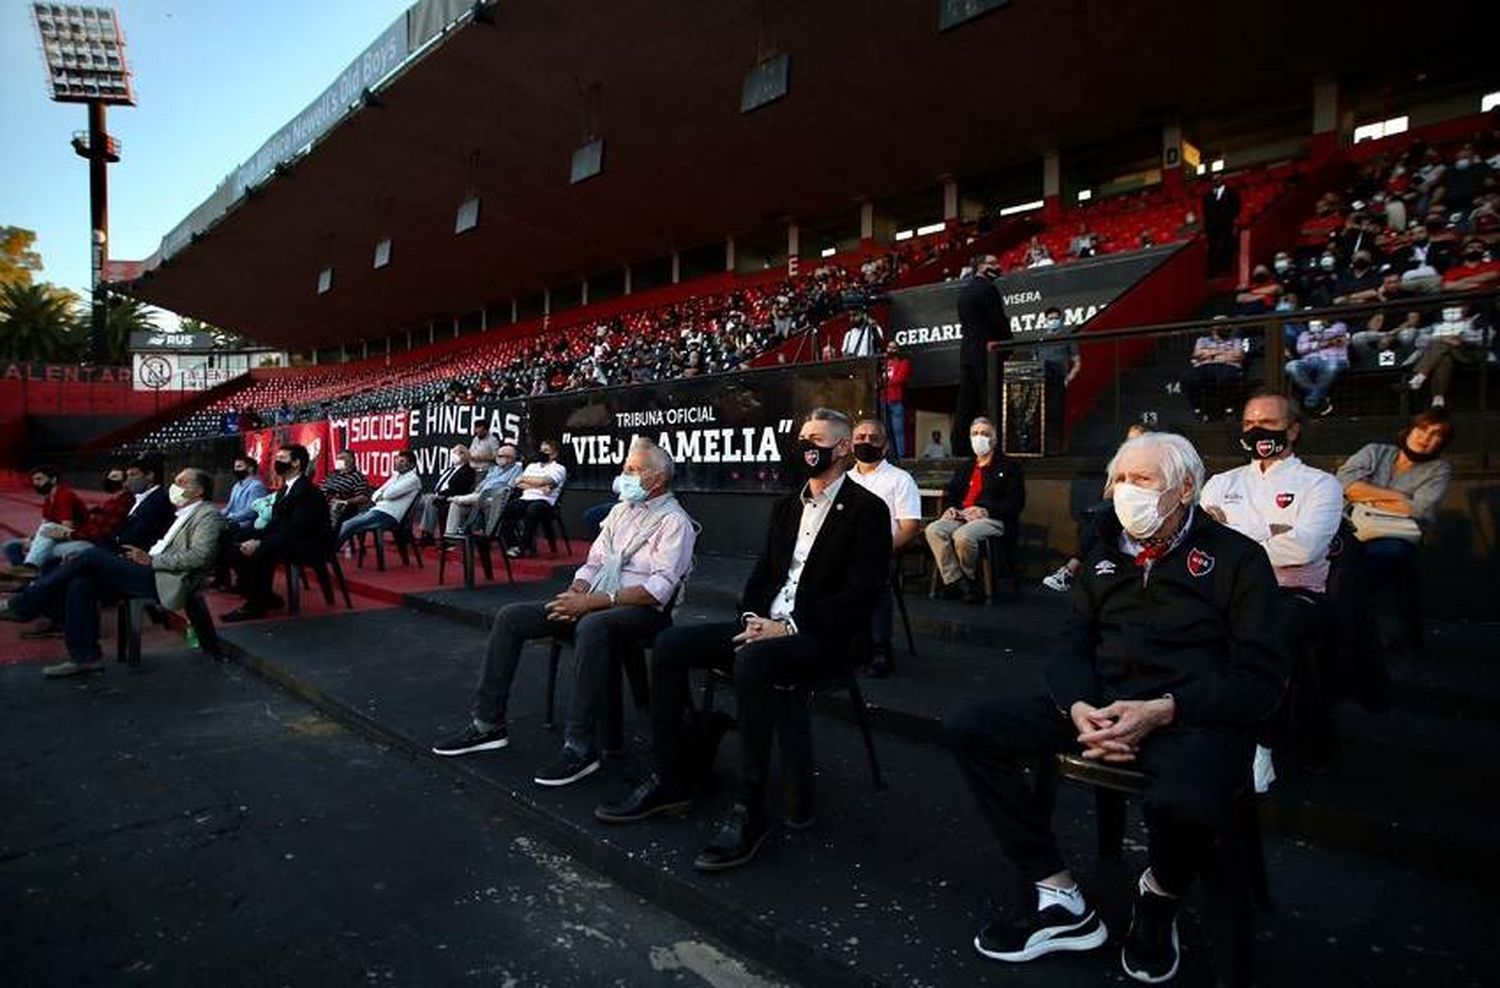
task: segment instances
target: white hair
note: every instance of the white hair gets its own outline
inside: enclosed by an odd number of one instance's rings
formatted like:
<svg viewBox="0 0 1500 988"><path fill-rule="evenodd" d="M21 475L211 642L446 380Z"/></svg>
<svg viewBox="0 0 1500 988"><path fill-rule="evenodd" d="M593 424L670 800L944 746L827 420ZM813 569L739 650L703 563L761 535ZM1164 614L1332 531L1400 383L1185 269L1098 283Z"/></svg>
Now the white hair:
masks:
<svg viewBox="0 0 1500 988"><path fill-rule="evenodd" d="M1178 434L1162 432L1148 432L1142 435L1124 442L1115 452L1106 469L1105 494L1109 492L1120 461L1127 453L1149 450L1158 452L1167 490L1179 489L1187 478L1192 480L1191 504L1197 502L1205 481L1205 467L1199 454L1190 441Z"/></svg>
<svg viewBox="0 0 1500 988"><path fill-rule="evenodd" d="M674 461L667 451L645 436L637 436L632 439L628 453L640 453L646 460L650 470L661 475L669 486L672 481L675 470Z"/></svg>

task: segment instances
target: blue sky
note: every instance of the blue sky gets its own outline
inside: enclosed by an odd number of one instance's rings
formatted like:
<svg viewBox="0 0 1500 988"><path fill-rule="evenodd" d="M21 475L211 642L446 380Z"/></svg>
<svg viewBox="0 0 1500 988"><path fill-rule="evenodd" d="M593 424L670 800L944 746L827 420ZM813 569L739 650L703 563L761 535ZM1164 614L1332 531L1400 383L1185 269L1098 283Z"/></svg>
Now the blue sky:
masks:
<svg viewBox="0 0 1500 988"><path fill-rule="evenodd" d="M116 0L134 78L137 106L109 110L109 132L122 142L122 162L110 167L110 255L116 259L143 259L152 253L165 233L212 192L216 184L332 82L341 70L410 4L411 0ZM87 129L83 105L51 103L28 0L0 0L0 213L0 223L36 230L44 267L40 278L83 293L89 284L89 214L87 164L68 144L74 131Z"/></svg>

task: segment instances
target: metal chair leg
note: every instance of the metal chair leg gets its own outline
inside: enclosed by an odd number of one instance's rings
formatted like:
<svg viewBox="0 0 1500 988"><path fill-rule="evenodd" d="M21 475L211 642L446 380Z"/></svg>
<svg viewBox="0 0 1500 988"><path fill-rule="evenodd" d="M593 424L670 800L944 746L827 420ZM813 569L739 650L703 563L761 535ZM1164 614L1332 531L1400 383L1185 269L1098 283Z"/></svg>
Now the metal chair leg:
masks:
<svg viewBox="0 0 1500 988"><path fill-rule="evenodd" d="M845 674L845 685L850 694L853 711L857 723L862 733L875 790L884 790L886 786L879 764L863 696L856 676L851 672Z"/></svg>

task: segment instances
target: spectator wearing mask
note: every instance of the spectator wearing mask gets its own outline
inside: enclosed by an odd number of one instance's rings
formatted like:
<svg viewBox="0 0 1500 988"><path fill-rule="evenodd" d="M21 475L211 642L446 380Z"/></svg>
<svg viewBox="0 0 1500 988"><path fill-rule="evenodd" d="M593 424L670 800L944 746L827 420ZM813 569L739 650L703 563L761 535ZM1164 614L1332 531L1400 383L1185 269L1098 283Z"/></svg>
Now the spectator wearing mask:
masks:
<svg viewBox="0 0 1500 988"><path fill-rule="evenodd" d="M1341 321L1327 322L1315 319L1309 321L1306 329L1299 335L1296 346L1297 357L1287 362L1284 370L1303 392L1303 406L1321 416L1331 413L1333 404L1327 398L1327 394L1335 380L1348 366L1348 327Z"/></svg>
<svg viewBox="0 0 1500 988"><path fill-rule="evenodd" d="M1343 488L1334 476L1304 464L1294 453L1302 429L1295 403L1284 395L1260 392L1247 401L1242 412L1240 446L1252 458L1250 463L1213 476L1204 487L1201 502L1205 512L1264 548L1284 597L1289 641L1300 645L1327 637L1328 621L1324 598L1329 570L1328 548L1342 521ZM1270 744L1256 747L1255 776L1257 791L1264 791L1275 777Z"/></svg>
<svg viewBox="0 0 1500 988"><path fill-rule="evenodd" d="M340 548L361 532L381 532L393 530L401 523L421 493L421 481L415 469L415 454L408 450L397 454L394 460L395 473L383 484L372 493L369 508L343 522L338 532L335 548Z"/></svg>
<svg viewBox="0 0 1500 988"><path fill-rule="evenodd" d="M963 456L968 454L967 440L970 422L985 408L987 353L991 347L1012 338L1012 331L997 284L1001 271L998 259L990 253L975 258L973 276L963 284L956 302L961 329L959 387L953 429L954 455ZM1002 349L1000 353L1002 376L1005 353Z"/></svg>
<svg viewBox="0 0 1500 988"><path fill-rule="evenodd" d="M1222 174L1216 173L1212 177L1210 190L1203 196L1202 203L1203 222L1208 244L1208 273L1210 277L1229 273L1233 265L1235 252L1236 226L1241 206L1239 192L1225 184Z"/></svg>
<svg viewBox="0 0 1500 988"><path fill-rule="evenodd" d="M502 441L492 433L489 420L485 417L476 417L473 426L474 437L467 449L467 465L472 469L476 483L482 479L495 462Z"/></svg>
<svg viewBox="0 0 1500 988"><path fill-rule="evenodd" d="M1182 380L1184 392L1196 418L1201 422L1216 421L1226 414L1232 414L1234 395L1241 385L1245 350L1243 342L1234 335L1232 327L1226 324L1214 327L1211 333L1195 340L1190 359L1191 363Z"/></svg>
<svg viewBox="0 0 1500 988"><path fill-rule="evenodd" d="M226 523L226 531L247 531L252 529L257 516L253 502L267 495L268 491L259 476L259 466L253 457L241 456L233 460L232 471L235 480L226 503L220 512Z"/></svg>
<svg viewBox="0 0 1500 988"><path fill-rule="evenodd" d="M750 862L771 833L766 805L769 762L777 704L776 689L817 682L847 669L854 656L850 640L863 638L891 552L890 521L883 501L844 476L852 445L852 424L842 413L822 408L813 410L800 428L795 462L806 479L800 490L778 501L772 512L764 549L743 590L740 621L676 626L658 636L651 657L652 774L623 800L598 806L594 816L602 822L620 824L689 809L694 780L688 764L701 755L685 729L683 713L690 706L690 669L711 667L734 677L738 719L739 778L734 807L712 841L694 860L695 869L721 872Z"/></svg>
<svg viewBox="0 0 1500 988"><path fill-rule="evenodd" d="M1014 691L960 708L947 719L948 742L984 816L1016 871L1016 919L993 919L973 941L983 957L1020 964L1054 952L1098 949L1109 934L1066 866L1052 829L1050 804L1038 798L1027 770L1052 753L1078 753L1099 763L1138 766L1150 782L1144 805L1149 866L1136 883L1131 925L1121 944L1121 966L1135 980L1161 983L1174 977L1180 963L1177 918L1181 902L1230 822L1232 800L1241 785L1255 730L1279 705L1287 681L1287 652L1274 579L1258 547L1194 507L1205 471L1196 450L1181 436L1153 432L1122 444L1109 465L1106 491L1114 510L1099 518L1098 539L1079 573L1070 648L1047 669L1045 691Z"/></svg>
<svg viewBox="0 0 1500 988"><path fill-rule="evenodd" d="M1477 318L1469 307L1455 305L1443 307L1441 321L1430 328L1407 386L1414 393L1426 385L1430 388L1432 409L1444 408L1455 365L1482 365L1486 359L1486 331L1478 325Z"/></svg>
<svg viewBox="0 0 1500 988"><path fill-rule="evenodd" d="M1349 504L1356 537L1363 543L1362 562L1372 595L1390 591L1403 625L1407 644L1418 653L1422 648L1422 631L1417 580L1416 557L1423 537L1432 530L1452 477L1452 465L1441 456L1452 440L1453 426L1441 409L1419 412L1399 435L1396 444L1370 443L1360 449L1340 466L1336 474Z"/></svg>
<svg viewBox="0 0 1500 988"><path fill-rule="evenodd" d="M212 475L192 468L178 472L168 495L175 514L167 530L147 550L130 545L121 556L97 546L86 549L0 606L0 618L26 622L44 613L61 614L69 659L43 668L48 678L62 678L102 671L105 667L99 643L99 606L106 600L137 597L155 601L168 610L180 610L205 583L219 549L223 519L206 499L212 488Z"/></svg>
<svg viewBox="0 0 1500 988"><path fill-rule="evenodd" d="M1443 272L1442 287L1443 292L1475 292L1488 291L1500 286L1500 261L1487 260L1485 243L1477 237L1470 237L1464 242L1461 260Z"/></svg>
<svg viewBox="0 0 1500 988"><path fill-rule="evenodd" d="M934 556L942 582L943 595L972 603L983 602L984 594L978 580L979 553L984 539L1002 536L1015 525L1025 504L1025 485L1020 464L997 449L995 429L989 419L980 417L973 421L969 437L974 456L959 465L944 489L945 509L941 516L926 527L925 536Z"/></svg>
<svg viewBox="0 0 1500 988"><path fill-rule="evenodd" d="M135 497L124 485L126 471L119 467L110 467L101 479L101 488L106 496L100 503L89 508L81 524L74 526L56 522L42 533L54 540L51 559L63 560L95 545L109 545L124 525L135 503Z"/></svg>
<svg viewBox="0 0 1500 988"><path fill-rule="evenodd" d="M852 436L855 463L847 478L873 493L885 503L891 520L892 557L895 561L922 534L920 490L911 474L885 459L890 445L884 425L876 419L865 419L856 423ZM861 670L864 675L883 677L891 671L893 612L893 601L889 578L877 595L873 619L872 658ZM893 567L887 566L889 576Z"/></svg>
<svg viewBox="0 0 1500 988"><path fill-rule="evenodd" d="M418 501L421 511L419 525L420 539L423 544L432 544L441 525L446 530L445 524L451 499L456 496L466 495L474 491L477 473L470 465L470 447L455 445L450 451L449 462L440 473L431 492L420 494Z"/></svg>
<svg viewBox="0 0 1500 988"><path fill-rule="evenodd" d="M307 448L300 444L283 444L276 452L272 470L282 483L275 494L268 523L231 553L231 568L237 571L239 591L247 598L241 606L223 615L221 619L230 623L260 618L284 603L272 590L275 568L284 562L311 563L325 561L330 554L330 527L327 503L323 493L308 476L310 458Z"/></svg>
<svg viewBox="0 0 1500 988"><path fill-rule="evenodd" d="M1239 314L1256 315L1273 310L1282 291L1280 283L1274 279L1270 268L1263 264L1259 264L1253 269L1249 285L1243 287L1236 295L1235 299Z"/></svg>
<svg viewBox="0 0 1500 988"><path fill-rule="evenodd" d="M911 375L911 361L905 355L897 341L892 337L886 348L886 358L882 367L882 402L891 445L898 460L906 458L905 428L906 422L904 395L906 383Z"/></svg>
<svg viewBox="0 0 1500 988"><path fill-rule="evenodd" d="M1441 199L1445 210L1449 212L1462 212L1466 214L1473 209L1475 200L1485 188L1486 181L1491 174L1488 164L1476 154L1473 144L1465 143L1458 150L1453 160L1451 168L1447 169L1443 179Z"/></svg>
<svg viewBox="0 0 1500 988"><path fill-rule="evenodd" d="M1440 219L1414 225L1403 247L1397 251L1392 260L1393 265L1402 272L1404 278L1409 275L1413 278L1440 276L1453 262L1449 247L1434 238L1442 233L1445 225Z"/></svg>
<svg viewBox="0 0 1500 988"><path fill-rule="evenodd" d="M1339 265L1338 256L1331 246L1318 255L1314 266L1309 268L1307 276L1308 294L1307 301L1314 307L1326 307L1331 305L1338 289L1339 275L1338 271Z"/></svg>
<svg viewBox="0 0 1500 988"><path fill-rule="evenodd" d="M1277 297L1278 301L1288 295L1300 297L1305 293L1305 278L1288 251L1278 251L1274 256L1272 266L1273 274L1281 290Z"/></svg>
<svg viewBox="0 0 1500 988"><path fill-rule="evenodd" d="M82 499L61 480L58 469L51 465L40 465L29 471L29 481L34 492L42 497L41 511L42 521L31 539L13 539L4 544L3 552L11 566L10 576L29 579L38 575L43 564L50 559L59 539L50 534L57 531L56 526L80 526L87 516L87 508Z"/></svg>
<svg viewBox="0 0 1500 988"><path fill-rule="evenodd" d="M1336 277L1333 287L1333 302L1340 305L1372 300L1377 296L1382 280L1381 274L1374 269L1371 254L1364 249L1352 253L1350 268Z"/></svg>
<svg viewBox="0 0 1500 988"><path fill-rule="evenodd" d="M601 755L596 738L611 666L622 661L625 650L647 647L671 623L670 609L691 566L697 526L670 491L674 463L664 450L640 436L632 444L623 469L621 495L567 589L549 601L512 603L496 613L470 725L462 732L433 746L434 753L451 756L501 748L508 744L507 712L511 688L525 642L543 638L571 638L575 652L575 677L564 728L564 745L558 757L535 774L536 785L555 787L571 784L598 770Z"/></svg>
<svg viewBox="0 0 1500 988"><path fill-rule="evenodd" d="M471 492L450 498L446 532L449 536L458 535L465 525L482 532L488 532L496 521L522 471L517 448L512 444L503 442L497 451L494 465ZM481 513L475 513L476 507L482 508Z"/></svg>
<svg viewBox="0 0 1500 988"><path fill-rule="evenodd" d="M1079 550L1077 555L1069 557L1062 566L1042 580L1043 587L1058 593L1069 592L1082 567L1082 561L1092 552L1097 540L1097 523L1102 514L1113 512L1113 503L1106 499L1085 512L1080 529ZM1127 442L1153 431L1142 423L1133 423L1127 428L1126 437Z"/></svg>
<svg viewBox="0 0 1500 988"><path fill-rule="evenodd" d="M557 503L567 479L567 470L558 460L560 449L555 441L543 440L539 446L537 459L525 467L515 484L520 493L506 507L502 516L503 521L521 525L520 543L506 550L513 557L520 555L523 550L535 554L535 536L538 526L555 516Z"/></svg>
<svg viewBox="0 0 1500 988"><path fill-rule="evenodd" d="M1399 325L1391 326L1386 312L1378 311L1371 314L1364 329L1354 333L1350 339L1350 361L1365 366L1396 366L1399 358L1397 350L1410 352L1415 344L1422 327L1420 311L1408 311Z"/></svg>
<svg viewBox="0 0 1500 988"><path fill-rule="evenodd" d="M130 547L148 549L157 542L170 526L174 517L174 509L160 481L164 471L164 466L160 455L144 455L125 467L124 488L132 494L132 503L124 522L103 547L117 551Z"/></svg>
<svg viewBox="0 0 1500 988"><path fill-rule="evenodd" d="M326 478L322 488L330 508L330 519L335 526L339 525L345 515L352 511L358 513L367 507L372 489L368 480L358 467L356 456L352 450L344 450L335 457L333 472Z"/></svg>

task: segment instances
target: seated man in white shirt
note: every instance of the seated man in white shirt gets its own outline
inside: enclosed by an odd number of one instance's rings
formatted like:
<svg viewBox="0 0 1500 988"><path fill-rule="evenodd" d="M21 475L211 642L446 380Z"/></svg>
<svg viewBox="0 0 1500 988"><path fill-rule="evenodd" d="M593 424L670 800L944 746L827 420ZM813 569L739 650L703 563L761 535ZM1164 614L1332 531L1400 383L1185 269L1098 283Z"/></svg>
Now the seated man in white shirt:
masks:
<svg viewBox="0 0 1500 988"><path fill-rule="evenodd" d="M1309 655L1309 645L1325 635L1331 625L1322 602L1329 570L1328 550L1342 520L1343 489L1335 476L1302 463L1293 452L1301 429L1296 403L1282 394L1260 392L1246 402L1242 415L1241 447L1251 456L1251 463L1213 476L1204 487L1201 503L1208 515L1264 546L1283 594L1289 641L1294 655L1294 685L1299 677L1318 674L1300 667ZM1267 745L1257 749L1257 788L1263 791L1274 777ZM1327 711L1309 711L1311 718L1322 718Z"/></svg>
<svg viewBox="0 0 1500 988"><path fill-rule="evenodd" d="M892 535L892 559L898 558L903 550L917 539L922 530L920 492L912 474L887 461L888 438L884 424L876 419L865 419L856 423L853 433L853 450L856 462L848 478L883 499L890 514ZM891 672L893 601L890 583L888 579L876 599L873 623L871 661L859 670L865 675L883 678Z"/></svg>
<svg viewBox="0 0 1500 988"><path fill-rule="evenodd" d="M691 566L696 535L696 525L669 490L674 468L670 455L650 441L637 437L626 459L619 503L612 510L569 588L549 601L510 604L497 613L469 727L432 747L436 754L459 755L504 747L509 743L506 717L511 687L525 642L539 638L572 637L575 654L574 684L566 718L564 748L556 760L539 771L533 781L544 786L567 786L598 769L601 752L595 738L610 669L624 648L650 644L671 621L668 610Z"/></svg>
<svg viewBox="0 0 1500 988"><path fill-rule="evenodd" d="M395 529L421 493L421 481L415 469L416 462L415 455L409 450L398 453L394 459L395 473L383 484L372 493L370 508L344 521L340 527L337 542L339 549L356 535L366 531L383 531Z"/></svg>
<svg viewBox="0 0 1500 988"><path fill-rule="evenodd" d="M527 465L514 484L520 494L506 506L502 519L505 523L520 522L521 532L519 543L506 550L510 556L519 556L523 551L535 555L535 534L538 526L554 517L556 505L566 481L567 470L559 461L560 447L554 440L544 440L539 445L538 459Z"/></svg>

